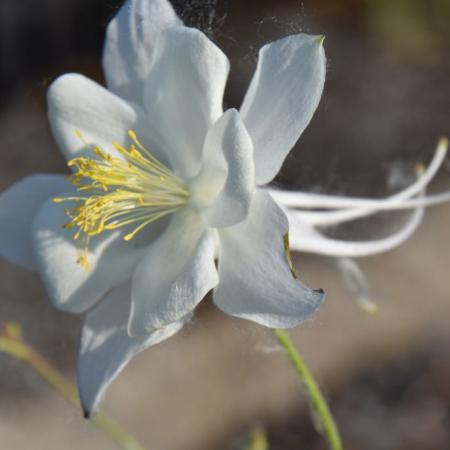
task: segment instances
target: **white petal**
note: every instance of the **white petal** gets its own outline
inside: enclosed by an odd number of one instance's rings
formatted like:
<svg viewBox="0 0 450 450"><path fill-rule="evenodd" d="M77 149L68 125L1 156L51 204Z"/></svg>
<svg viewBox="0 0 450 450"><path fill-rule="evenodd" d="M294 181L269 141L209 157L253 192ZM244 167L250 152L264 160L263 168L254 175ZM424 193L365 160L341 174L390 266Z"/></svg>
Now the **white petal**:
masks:
<svg viewBox="0 0 450 450"><path fill-rule="evenodd" d="M267 45L261 49L257 68L240 111L254 143L257 185L262 185L272 180L279 170L285 158L310 121L318 105L323 89L325 77L325 57L322 43L323 37L300 34L285 38Z"/></svg>
<svg viewBox="0 0 450 450"><path fill-rule="evenodd" d="M118 142L126 146L129 141L127 133L131 128L145 144L148 140L146 131L147 125L144 112L137 105L131 105L93 81L79 74L68 74L60 77L50 86L48 93L48 116L53 134L64 156L68 160L80 155L95 156L91 150L93 146L97 145L117 157L121 157L113 147L112 142ZM152 144L151 149L156 157L161 158L160 148ZM82 140L77 134L77 129L82 133Z"/></svg>
<svg viewBox="0 0 450 450"><path fill-rule="evenodd" d="M416 209L404 226L398 231L384 238L366 241L360 241L340 240L329 238L324 235L307 223L302 223L298 215L292 215L288 213L291 224L291 232L290 236L291 248L296 251L313 253L327 256L346 257L365 257L389 251L399 246L409 238L418 228L422 220L424 212L424 206L422 205Z"/></svg>
<svg viewBox="0 0 450 450"><path fill-rule="evenodd" d="M185 27L174 27L161 33L156 50L154 67L149 74L144 94L145 105L152 124L152 130L164 137L168 155L176 172L186 178L195 176L199 169L204 141L209 128L222 114L222 106L223 94L229 70L228 58L200 31Z"/></svg>
<svg viewBox="0 0 450 450"><path fill-rule="evenodd" d="M130 337L127 332L127 327L130 305L130 287L128 283L111 291L100 303L87 313L82 334L78 366L78 384L81 403L86 417L90 416L98 406L107 388L131 359L140 352L170 337L181 329L187 318L159 330L154 330L145 336L137 338Z"/></svg>
<svg viewBox="0 0 450 450"><path fill-rule="evenodd" d="M162 30L172 26L181 26L182 23L167 0L129 0L124 4L108 26L103 57L103 65L108 87L118 95L128 100L138 103L142 103L143 87L152 66L156 39Z"/></svg>
<svg viewBox="0 0 450 450"><path fill-rule="evenodd" d="M38 174L21 180L11 186L0 195L0 255L14 263L29 269L36 269L36 264L32 242L31 225L34 217L44 202L49 199L52 195L56 195L67 187L67 182L62 175Z"/></svg>
<svg viewBox="0 0 450 450"><path fill-rule="evenodd" d="M214 262L215 244L215 236L213 232L205 229L197 214L193 211L186 208L175 215L172 222L162 235L152 244L134 272L132 284L132 304L129 328L130 335L138 336L147 333L154 328L161 328L180 319L192 311L208 292L217 285L218 277Z"/></svg>
<svg viewBox="0 0 450 450"><path fill-rule="evenodd" d="M217 121L209 131L205 143L202 170L191 185L191 192L193 200L213 202L201 213L211 227L226 227L244 220L248 214L253 193L255 188L254 175L253 148L251 139L237 111L231 108Z"/></svg>
<svg viewBox="0 0 450 450"><path fill-rule="evenodd" d="M220 283L214 292L214 301L223 311L234 316L250 320L271 328L286 328L295 326L305 321L320 307L324 297L323 291L309 289L292 276L285 250L283 237L288 231L288 222L283 212L265 191L258 191L254 197L250 213L247 220L235 226L220 231L221 249L219 259L219 271Z"/></svg>
<svg viewBox="0 0 450 450"><path fill-rule="evenodd" d="M86 270L76 263L78 253L77 242L73 238L74 230L67 230L62 227L68 220L64 213L64 205L55 203L51 200L43 205L36 217L33 226L33 235L35 251L39 269L51 301L59 308L76 313L82 312L92 306L110 289L121 284L130 278L132 271L144 250L136 247L139 243L135 240L128 242L123 241L121 232L105 232L97 237L93 237L89 243L89 255L90 271Z"/></svg>

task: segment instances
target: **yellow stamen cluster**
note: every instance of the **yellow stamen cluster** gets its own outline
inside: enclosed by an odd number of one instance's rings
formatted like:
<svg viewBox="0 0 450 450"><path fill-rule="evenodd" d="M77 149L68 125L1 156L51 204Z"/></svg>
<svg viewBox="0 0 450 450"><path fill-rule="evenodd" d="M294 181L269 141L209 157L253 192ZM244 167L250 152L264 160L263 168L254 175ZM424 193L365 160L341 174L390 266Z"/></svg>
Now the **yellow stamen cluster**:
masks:
<svg viewBox="0 0 450 450"><path fill-rule="evenodd" d="M135 133L130 130L128 134L132 142L128 149L117 143L112 144L123 159L114 157L97 146L92 148L95 158L83 157L74 158L67 164L76 170L69 178L79 192L87 192L87 195L53 199L57 202L70 201L77 203L73 209L66 208L65 213L71 220L63 226L68 229L77 228L74 239L82 237L83 249L76 262L89 271L89 264L87 258L87 247L90 237L107 230L112 230L129 225L135 225L131 232L123 236L126 241L130 240L147 225L165 216L174 212L185 204L189 196L189 192L185 182L159 161L139 142ZM82 133L77 132L80 138Z"/></svg>

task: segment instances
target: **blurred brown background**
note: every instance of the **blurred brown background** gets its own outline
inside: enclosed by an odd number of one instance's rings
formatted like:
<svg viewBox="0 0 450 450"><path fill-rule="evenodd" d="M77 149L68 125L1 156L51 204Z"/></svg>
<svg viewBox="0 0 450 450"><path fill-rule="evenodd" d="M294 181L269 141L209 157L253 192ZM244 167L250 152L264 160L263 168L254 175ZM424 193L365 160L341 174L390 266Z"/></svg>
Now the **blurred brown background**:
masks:
<svg viewBox="0 0 450 450"><path fill-rule="evenodd" d="M415 163L429 161L438 137L450 134L450 0L313 0L191 1L174 4L187 23L203 28L231 58L232 70L225 101L228 106L239 106L255 65L259 46L269 41L298 31L327 35L328 74L324 97L312 123L288 159L277 182L282 186L323 192L378 196L397 190L413 175ZM331 401L348 450L447 450L450 446L450 284L448 274L450 266L450 205L430 210L420 231L406 245L388 254L361 261L381 310L374 318L361 311L346 290L332 260L296 254L295 262L308 284L326 288L329 301L313 321L292 333ZM202 306L192 324L176 337L138 356L112 387L103 408L117 418L151 450L211 450L244 449L247 432L257 423L265 427L274 450L324 449L309 415L305 398L283 354L277 351L268 330L219 314L209 303ZM45 91L50 81L64 72L78 71L102 82L100 58L106 24L122 2L118 0L0 0L0 189L34 172L63 172L66 167L50 136L45 115ZM52 391L28 367L0 353L0 450L113 449L113 445ZM37 276L0 261L0 322L15 320L22 323L28 340L71 379L74 375L81 318L61 313L50 307ZM332 232L347 236L375 237L393 228L393 215L381 221L365 221ZM448 168L444 168L433 189L448 189Z"/></svg>

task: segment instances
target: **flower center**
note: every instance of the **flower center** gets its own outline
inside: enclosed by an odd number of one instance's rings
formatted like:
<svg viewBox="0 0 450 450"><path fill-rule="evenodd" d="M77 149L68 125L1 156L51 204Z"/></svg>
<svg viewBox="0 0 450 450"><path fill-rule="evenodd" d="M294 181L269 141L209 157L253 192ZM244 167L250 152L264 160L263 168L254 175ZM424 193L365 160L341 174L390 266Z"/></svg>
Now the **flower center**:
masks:
<svg viewBox="0 0 450 450"><path fill-rule="evenodd" d="M89 238L107 230L112 230L131 225L135 228L123 237L128 242L140 231L149 224L177 210L186 204L191 194L185 182L159 161L140 143L135 133L130 130L128 135L132 142L128 149L115 142L112 146L124 157L122 159L114 157L97 146L91 148L96 157L78 157L68 161L68 166L75 168L75 173L68 177L79 192L88 194L54 199L58 203L66 201L76 202L74 208L65 208L65 213L71 220L63 226L68 229L77 228L74 239L82 239L82 249L76 262L89 271L88 252ZM82 139L81 133L77 130L77 135Z"/></svg>

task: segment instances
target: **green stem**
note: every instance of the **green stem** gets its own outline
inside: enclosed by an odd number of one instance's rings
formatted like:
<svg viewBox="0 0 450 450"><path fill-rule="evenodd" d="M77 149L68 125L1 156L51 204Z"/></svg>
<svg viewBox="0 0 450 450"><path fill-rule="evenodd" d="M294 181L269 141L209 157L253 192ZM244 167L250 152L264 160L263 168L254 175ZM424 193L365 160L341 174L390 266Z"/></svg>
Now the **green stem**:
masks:
<svg viewBox="0 0 450 450"><path fill-rule="evenodd" d="M289 336L285 330L275 329L274 333L278 341L284 349L295 368L298 376L305 387L311 402L315 415L320 422L322 428L330 450L343 450L342 441L336 425L328 406L319 388L307 366L299 354Z"/></svg>
<svg viewBox="0 0 450 450"><path fill-rule="evenodd" d="M6 353L15 358L23 361L27 363L40 375L43 380L77 408L80 408L78 393L76 387L65 379L63 375L53 367L35 350L26 342L23 340L20 325L13 323L9 323L0 330L0 352ZM117 444L124 450L145 450L145 448L132 436L121 427L118 423L101 412L100 412L93 417L92 422L108 436L113 441Z"/></svg>
<svg viewBox="0 0 450 450"><path fill-rule="evenodd" d="M245 450L269 450L269 445L266 433L263 427L256 427L250 432Z"/></svg>

